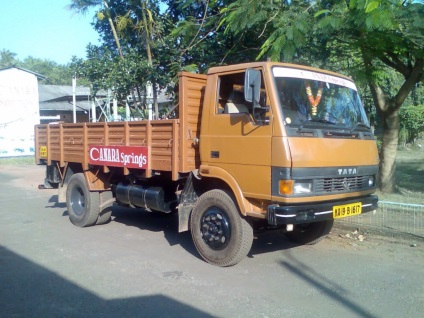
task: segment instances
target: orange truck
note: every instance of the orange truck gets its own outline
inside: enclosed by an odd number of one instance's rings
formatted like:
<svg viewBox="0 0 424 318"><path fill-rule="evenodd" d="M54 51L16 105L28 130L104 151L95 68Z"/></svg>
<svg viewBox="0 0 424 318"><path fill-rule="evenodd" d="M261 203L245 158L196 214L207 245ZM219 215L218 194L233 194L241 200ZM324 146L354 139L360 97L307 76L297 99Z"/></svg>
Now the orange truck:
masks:
<svg viewBox="0 0 424 318"><path fill-rule="evenodd" d="M289 240L302 244L315 244L331 231L334 220L376 210L379 199L374 195L379 163L375 139L354 83L350 78L336 73L298 65L272 62L257 62L211 68L206 75L183 72L179 74L179 114L177 119L136 121L39 125L35 127L36 164L46 164L46 176L43 187L58 188L58 202L66 202L70 221L77 226L84 227L110 222L113 204L142 209L157 213L178 213L180 232L190 230L195 246L204 260L217 266L231 266L241 261L251 249L254 229L280 227Z"/></svg>

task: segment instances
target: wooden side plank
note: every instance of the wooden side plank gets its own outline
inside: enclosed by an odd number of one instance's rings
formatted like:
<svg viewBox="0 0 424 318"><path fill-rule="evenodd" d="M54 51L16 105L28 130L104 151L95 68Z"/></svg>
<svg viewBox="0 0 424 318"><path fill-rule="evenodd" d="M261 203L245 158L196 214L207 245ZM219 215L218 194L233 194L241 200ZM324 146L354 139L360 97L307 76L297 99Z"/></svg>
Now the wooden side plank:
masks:
<svg viewBox="0 0 424 318"><path fill-rule="evenodd" d="M180 83L179 88L179 119L143 121L63 124L36 125L36 162L41 164L41 160L46 160L48 165L57 160L62 168L69 162L81 163L84 170L89 170L89 147L94 145L109 146L144 146L148 148L148 166L145 170L145 177L152 177L152 171L171 171L173 180L178 179L180 173L190 172L200 165L200 156L195 140L199 137L201 113L206 83L206 75L195 74L184 72L179 74ZM40 153L40 147L47 147L47 157L42 157ZM109 166L102 166L104 174L110 171ZM123 174L130 174L130 169L123 167Z"/></svg>
<svg viewBox="0 0 424 318"><path fill-rule="evenodd" d="M179 129L179 122L177 119L167 120L103 123L52 124L50 125L37 125L35 129L36 133L36 139L35 143L37 147L36 158L36 162L41 163L41 159L47 160L48 165L53 161L58 161L62 167L67 162L81 163L86 171L89 167L89 147L94 145L107 146L143 146L148 147L148 171L154 170L165 171L173 171L173 175L178 176L178 170L179 154L177 146L178 144L177 138ZM47 157L42 157L39 150L42 146L47 147ZM123 173L129 174L128 170ZM106 172L109 170L106 166Z"/></svg>
<svg viewBox="0 0 424 318"><path fill-rule="evenodd" d="M202 106L203 102L207 76L200 74L194 74L186 72L181 72L179 75L179 103L180 133L179 137L180 159L180 165L179 170L182 172L188 172L193 170L200 165L200 154L195 139L200 137L200 127L202 111Z"/></svg>

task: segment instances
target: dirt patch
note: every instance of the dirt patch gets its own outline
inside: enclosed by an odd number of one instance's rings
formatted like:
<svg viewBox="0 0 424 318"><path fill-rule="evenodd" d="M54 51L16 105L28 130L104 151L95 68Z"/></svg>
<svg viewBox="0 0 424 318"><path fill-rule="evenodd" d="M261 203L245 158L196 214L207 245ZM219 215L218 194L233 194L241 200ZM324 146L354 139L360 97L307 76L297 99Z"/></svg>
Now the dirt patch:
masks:
<svg viewBox="0 0 424 318"><path fill-rule="evenodd" d="M378 248L386 249L392 251L396 251L400 253L413 251L418 254L424 257L424 238L420 236L415 235L402 232L394 231L372 227L360 226L354 224L336 223L326 240L345 248L366 249L372 250Z"/></svg>

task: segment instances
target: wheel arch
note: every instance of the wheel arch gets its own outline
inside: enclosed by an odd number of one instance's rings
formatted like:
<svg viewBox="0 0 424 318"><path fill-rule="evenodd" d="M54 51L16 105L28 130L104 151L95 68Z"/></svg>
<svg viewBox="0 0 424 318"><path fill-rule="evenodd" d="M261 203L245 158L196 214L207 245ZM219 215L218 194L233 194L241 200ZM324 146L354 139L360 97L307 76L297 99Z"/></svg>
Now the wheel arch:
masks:
<svg viewBox="0 0 424 318"><path fill-rule="evenodd" d="M110 175L104 172L101 166L87 170L84 170L82 164L78 163L67 163L63 169L63 178L62 182L59 187L59 199L61 203L66 202L66 191L69 180L74 174L79 173L83 173L87 184L87 188L91 191L96 191L100 192L104 191L108 191L111 189L110 180Z"/></svg>
<svg viewBox="0 0 424 318"><path fill-rule="evenodd" d="M72 176L77 173L81 173L83 172L82 165L77 163L66 163L64 168L63 169L63 178L61 183L58 188L58 202L61 203L66 203L66 193L69 181Z"/></svg>
<svg viewBox="0 0 424 318"><path fill-rule="evenodd" d="M228 171L219 167L207 166L200 166L200 174L202 177L202 182L207 190L208 191L214 189L220 189L230 191L235 199L240 212L244 217L252 208L250 202L244 197L243 193L236 180Z"/></svg>
<svg viewBox="0 0 424 318"><path fill-rule="evenodd" d="M220 168L214 170L215 174L200 176L197 170L191 172L188 177L181 195L178 208L179 222L179 232L182 232L190 230L189 226L190 222L191 213L198 199L203 193L216 189L220 189L225 191L233 198L238 209L243 216L247 216L247 211L251 210L251 205L244 197L241 190L236 181L229 173Z"/></svg>

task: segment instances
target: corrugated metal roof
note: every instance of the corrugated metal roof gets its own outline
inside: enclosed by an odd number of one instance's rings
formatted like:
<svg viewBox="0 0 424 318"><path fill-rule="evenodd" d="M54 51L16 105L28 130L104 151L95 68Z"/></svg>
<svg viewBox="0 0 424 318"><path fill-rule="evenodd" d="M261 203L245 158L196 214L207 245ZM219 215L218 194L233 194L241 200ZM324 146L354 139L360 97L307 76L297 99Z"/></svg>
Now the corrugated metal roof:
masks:
<svg viewBox="0 0 424 318"><path fill-rule="evenodd" d="M40 102L51 101L68 100L70 96L72 100L73 92L73 86L51 85L38 85L39 99ZM90 87L78 86L76 88L76 96L77 100L81 99L87 99L90 95Z"/></svg>
<svg viewBox="0 0 424 318"><path fill-rule="evenodd" d="M44 102L40 102L39 105L39 109L42 111L50 110L61 111L73 111L73 107L72 100L70 101L62 101ZM91 110L91 102L89 101L77 101L76 106L76 111L80 112L81 111L87 111Z"/></svg>
<svg viewBox="0 0 424 318"><path fill-rule="evenodd" d="M73 97L73 90L72 86L56 85L38 85L39 97L39 104L40 110L72 111L73 107L72 103ZM90 95L90 87L78 86L76 88L76 93L77 111L87 111L91 109L91 102L89 101ZM172 101L172 96L166 93L166 90L158 90L158 103L161 104ZM96 93L98 98L104 98L106 95L106 91L102 90Z"/></svg>

